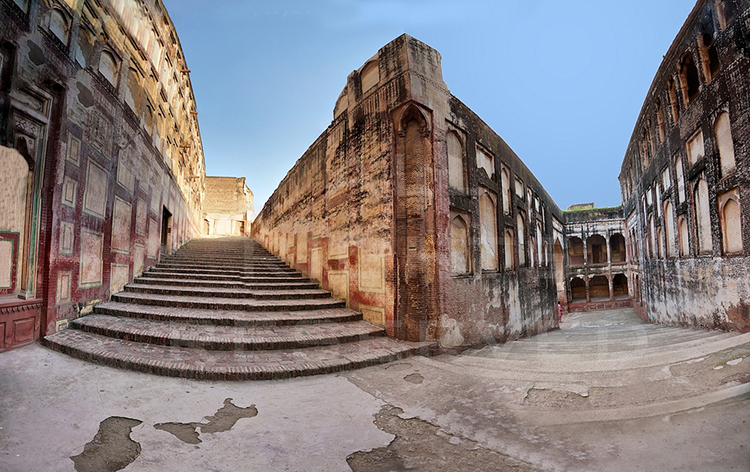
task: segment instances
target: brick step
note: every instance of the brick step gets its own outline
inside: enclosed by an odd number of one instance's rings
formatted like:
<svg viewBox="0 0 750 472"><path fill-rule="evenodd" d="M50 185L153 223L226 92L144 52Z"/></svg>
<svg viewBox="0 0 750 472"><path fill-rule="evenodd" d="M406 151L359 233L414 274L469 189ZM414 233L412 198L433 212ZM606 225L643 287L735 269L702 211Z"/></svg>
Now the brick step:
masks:
<svg viewBox="0 0 750 472"><path fill-rule="evenodd" d="M203 325L242 326L269 326L308 325L324 323L344 323L362 320L362 314L344 307L336 308L324 308L303 310L277 311L250 311L183 308L143 305L129 303L105 302L94 307L94 313L107 315Z"/></svg>
<svg viewBox="0 0 750 472"><path fill-rule="evenodd" d="M273 266L282 266L286 265L284 262L276 258L245 257L241 256L234 258L210 256L198 256L190 254L179 254L181 255L164 256L161 260L165 262L180 262L202 264L222 263L241 264L245 264L249 263L253 264Z"/></svg>
<svg viewBox="0 0 750 472"><path fill-rule="evenodd" d="M154 278L158 279L163 278L171 278L177 280L185 280L187 279L194 280L235 282L256 283L286 283L284 282L294 283L311 282L311 278L303 277L299 274L290 274L287 276L277 276L273 277L267 276L251 276L233 275L211 274L203 274L171 272L155 272L149 271L144 273L138 278L146 281Z"/></svg>
<svg viewBox="0 0 750 472"><path fill-rule="evenodd" d="M172 346L158 346L102 336L73 329L69 329L44 338L43 343L50 348L78 358L106 365L159 375L206 380L269 380L338 372L386 363L414 355L428 355L434 343L418 343L398 341L385 337L378 337L356 342L289 350L249 351L213 351Z"/></svg>
<svg viewBox="0 0 750 472"><path fill-rule="evenodd" d="M289 279L280 281L272 278L270 282L263 283L259 282L247 282L243 280L235 281L218 281L194 279L162 278L147 277L149 278L138 277L133 282L140 285L158 285L190 287L236 289L259 290L292 289L317 289L319 285L313 282L300 282L299 279Z"/></svg>
<svg viewBox="0 0 750 472"><path fill-rule="evenodd" d="M209 297L256 299L259 300L290 300L311 299L328 298L331 296L330 292L319 289L293 289L286 285L279 285L274 289L259 290L241 289L228 289L204 287L160 286L155 285L129 284L125 286L125 292L133 293L167 295L178 295Z"/></svg>
<svg viewBox="0 0 750 472"><path fill-rule="evenodd" d="M316 309L345 307L345 302L331 298L304 299L296 300L283 299L279 300L269 299L247 299L168 295L146 294L130 292L120 292L111 296L111 301L156 306L170 306L184 308L190 308L224 310L265 311L295 311Z"/></svg>
<svg viewBox="0 0 750 472"><path fill-rule="evenodd" d="M195 267L175 265L165 264L161 264L161 263L151 269L178 271L189 273L213 273L217 274L228 273L232 273L249 275L254 274L282 274L286 275L291 274L299 274L299 272L290 268L279 268L281 269L242 267L225 268L217 267Z"/></svg>
<svg viewBox="0 0 750 472"><path fill-rule="evenodd" d="M383 329L364 321L291 326L209 326L130 318L123 318L106 315L88 315L72 321L73 328L101 335L135 342L213 350L263 350L292 349L354 342L385 335Z"/></svg>

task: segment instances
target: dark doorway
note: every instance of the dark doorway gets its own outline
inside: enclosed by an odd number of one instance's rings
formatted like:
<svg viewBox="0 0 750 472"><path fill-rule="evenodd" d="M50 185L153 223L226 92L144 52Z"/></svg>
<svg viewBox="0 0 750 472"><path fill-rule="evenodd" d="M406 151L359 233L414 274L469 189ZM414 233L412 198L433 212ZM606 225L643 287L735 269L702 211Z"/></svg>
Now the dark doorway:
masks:
<svg viewBox="0 0 750 472"><path fill-rule="evenodd" d="M161 234L161 254L165 255L170 253L171 245L172 214L168 211L166 207L163 207L162 221Z"/></svg>

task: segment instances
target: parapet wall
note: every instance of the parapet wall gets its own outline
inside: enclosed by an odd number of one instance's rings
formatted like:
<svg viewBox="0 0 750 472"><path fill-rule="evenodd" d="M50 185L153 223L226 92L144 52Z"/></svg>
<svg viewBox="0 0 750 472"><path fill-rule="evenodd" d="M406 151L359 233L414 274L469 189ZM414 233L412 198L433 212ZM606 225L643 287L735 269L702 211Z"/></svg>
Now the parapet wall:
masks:
<svg viewBox="0 0 750 472"><path fill-rule="evenodd" d="M405 34L387 45L350 77L334 108L334 121L297 162L262 209L253 225L253 234L264 246L316 280L374 323L385 327L390 335L410 340L434 339L449 347L493 342L549 329L555 325L554 309L556 293L551 254L555 220L561 238L561 212L519 158L483 121L450 94L442 78L439 52Z"/></svg>

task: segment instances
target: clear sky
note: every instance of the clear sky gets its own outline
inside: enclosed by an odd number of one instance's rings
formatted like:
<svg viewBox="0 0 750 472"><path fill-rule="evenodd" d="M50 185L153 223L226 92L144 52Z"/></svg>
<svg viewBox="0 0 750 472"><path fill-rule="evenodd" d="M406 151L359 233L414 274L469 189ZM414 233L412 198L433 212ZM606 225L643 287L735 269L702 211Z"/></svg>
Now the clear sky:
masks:
<svg viewBox="0 0 750 472"><path fill-rule="evenodd" d="M663 56L694 5L694 0L483 0L461 1L437 0L163 0L178 32L189 69L197 103L208 176L244 176L255 197L256 214L295 162L331 122L334 104L349 74L397 36L407 33L441 52L444 79L452 94L472 109L509 144L563 209L574 203L594 201L598 206L620 205L618 175L628 141L649 87Z"/></svg>

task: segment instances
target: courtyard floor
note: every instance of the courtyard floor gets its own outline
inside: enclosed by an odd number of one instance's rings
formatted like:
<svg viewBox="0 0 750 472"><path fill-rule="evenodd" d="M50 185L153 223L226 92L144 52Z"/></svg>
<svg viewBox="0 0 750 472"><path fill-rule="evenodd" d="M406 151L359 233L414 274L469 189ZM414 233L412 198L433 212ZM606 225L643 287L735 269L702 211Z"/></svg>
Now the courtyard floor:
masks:
<svg viewBox="0 0 750 472"><path fill-rule="evenodd" d="M278 381L214 382L160 377L91 364L35 345L0 354L0 472L50 471L359 471L749 471L750 459L750 334L710 332L643 324L631 309L567 314L560 330L531 338L454 355L418 357L351 372Z"/></svg>

